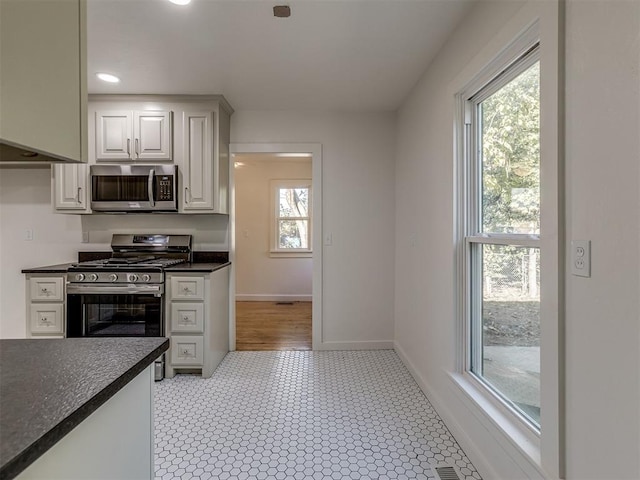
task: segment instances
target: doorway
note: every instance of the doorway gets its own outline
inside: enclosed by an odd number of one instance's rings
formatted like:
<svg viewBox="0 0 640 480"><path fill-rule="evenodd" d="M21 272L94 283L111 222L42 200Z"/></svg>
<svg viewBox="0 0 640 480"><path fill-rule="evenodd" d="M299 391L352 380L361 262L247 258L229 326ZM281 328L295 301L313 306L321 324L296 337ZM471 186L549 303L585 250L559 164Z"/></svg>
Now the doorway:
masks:
<svg viewBox="0 0 640 480"><path fill-rule="evenodd" d="M232 145L231 170L231 196L232 202L230 225L232 272L232 290L231 309L232 313L231 344L236 350L309 350L317 347L321 341L321 275L320 188L320 183L314 174L320 167L320 145L266 145Z"/></svg>

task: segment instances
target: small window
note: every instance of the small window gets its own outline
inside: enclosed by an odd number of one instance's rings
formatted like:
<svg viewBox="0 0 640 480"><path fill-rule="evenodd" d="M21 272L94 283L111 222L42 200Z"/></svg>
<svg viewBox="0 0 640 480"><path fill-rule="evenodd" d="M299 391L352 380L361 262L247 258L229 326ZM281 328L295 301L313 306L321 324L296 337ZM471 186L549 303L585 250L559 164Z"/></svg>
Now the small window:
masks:
<svg viewBox="0 0 640 480"><path fill-rule="evenodd" d="M271 242L271 252L278 254L310 254L312 250L311 241L311 179L302 180L278 180L272 181L272 210L273 214Z"/></svg>

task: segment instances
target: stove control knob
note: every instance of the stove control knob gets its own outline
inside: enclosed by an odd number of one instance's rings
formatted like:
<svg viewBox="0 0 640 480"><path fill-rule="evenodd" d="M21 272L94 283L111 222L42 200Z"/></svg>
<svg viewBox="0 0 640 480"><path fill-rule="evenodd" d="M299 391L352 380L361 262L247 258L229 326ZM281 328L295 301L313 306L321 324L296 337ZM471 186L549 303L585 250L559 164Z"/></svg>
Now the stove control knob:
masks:
<svg viewBox="0 0 640 480"><path fill-rule="evenodd" d="M109 280L112 282L116 282L118 277L117 274L113 273L109 275Z"/></svg>
<svg viewBox="0 0 640 480"><path fill-rule="evenodd" d="M138 279L138 275L134 274L128 274L127 279L130 282L136 282Z"/></svg>
<svg viewBox="0 0 640 480"><path fill-rule="evenodd" d="M89 276L89 281L90 281L94 282L98 280L98 275L94 273Z"/></svg>
<svg viewBox="0 0 640 480"><path fill-rule="evenodd" d="M83 281L85 279L85 275L83 273L79 273L75 275L75 280L78 281Z"/></svg>
<svg viewBox="0 0 640 480"><path fill-rule="evenodd" d="M150 280L150 275L148 274L143 274L141 278L142 281L145 282L149 282Z"/></svg>

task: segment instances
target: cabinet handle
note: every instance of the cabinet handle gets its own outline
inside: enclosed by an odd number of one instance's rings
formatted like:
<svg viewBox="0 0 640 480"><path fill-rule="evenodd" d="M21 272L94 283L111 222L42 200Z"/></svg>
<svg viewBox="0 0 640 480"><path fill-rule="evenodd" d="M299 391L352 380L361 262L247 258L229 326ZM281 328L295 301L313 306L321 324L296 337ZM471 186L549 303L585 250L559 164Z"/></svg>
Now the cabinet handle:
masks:
<svg viewBox="0 0 640 480"><path fill-rule="evenodd" d="M191 196L189 187L185 187L185 203L190 204L192 199Z"/></svg>
<svg viewBox="0 0 640 480"><path fill-rule="evenodd" d="M127 138L127 155L129 156L131 155L130 150L130 138Z"/></svg>
<svg viewBox="0 0 640 480"><path fill-rule="evenodd" d="M139 140L137 137L135 140L135 150L136 158L139 158Z"/></svg>
<svg viewBox="0 0 640 480"><path fill-rule="evenodd" d="M48 289L46 288L41 288L41 293L45 295L48 295L49 293Z"/></svg>
<svg viewBox="0 0 640 480"><path fill-rule="evenodd" d="M78 204L82 203L81 201L81 197L82 187L78 187L77 190L77 202Z"/></svg>

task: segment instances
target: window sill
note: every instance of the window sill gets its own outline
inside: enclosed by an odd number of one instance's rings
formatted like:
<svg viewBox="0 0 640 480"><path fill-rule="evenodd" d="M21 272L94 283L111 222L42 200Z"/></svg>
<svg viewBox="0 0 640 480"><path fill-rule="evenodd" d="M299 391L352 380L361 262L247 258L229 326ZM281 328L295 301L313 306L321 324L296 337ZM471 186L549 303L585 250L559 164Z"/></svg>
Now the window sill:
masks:
<svg viewBox="0 0 640 480"><path fill-rule="evenodd" d="M450 373L449 376L454 386L454 392L468 405L471 400L471 409L480 422L490 431L497 428L503 435L496 438L508 452L510 446L516 449L528 463L529 469L542 478L547 478L546 474L541 465L540 435L532 426L499 400L479 381L469 374Z"/></svg>
<svg viewBox="0 0 640 480"><path fill-rule="evenodd" d="M275 251L273 250L269 252L269 257L274 258L312 258L313 252L308 250L302 251Z"/></svg>

